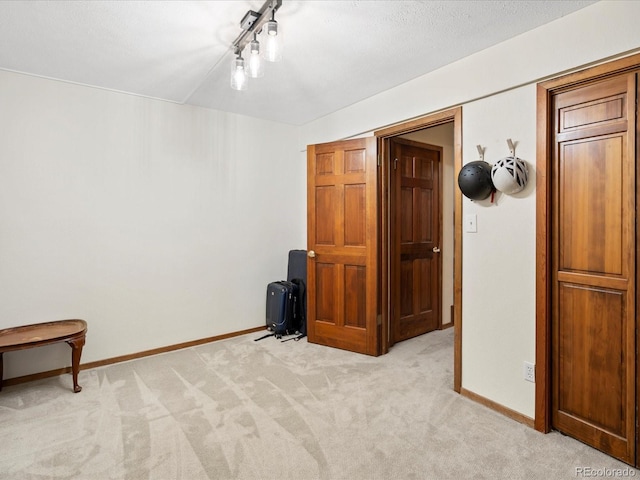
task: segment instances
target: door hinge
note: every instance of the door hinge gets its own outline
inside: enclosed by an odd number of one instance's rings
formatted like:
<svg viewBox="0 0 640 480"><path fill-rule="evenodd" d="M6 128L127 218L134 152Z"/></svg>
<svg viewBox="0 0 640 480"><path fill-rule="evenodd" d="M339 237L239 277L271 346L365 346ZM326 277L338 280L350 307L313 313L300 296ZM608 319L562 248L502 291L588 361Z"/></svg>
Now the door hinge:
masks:
<svg viewBox="0 0 640 480"><path fill-rule="evenodd" d="M380 167L381 165L381 155L379 152L377 155L377 166Z"/></svg>
<svg viewBox="0 0 640 480"><path fill-rule="evenodd" d="M394 167L393 167L395 171L397 168L398 162L398 158L395 158L394 161Z"/></svg>

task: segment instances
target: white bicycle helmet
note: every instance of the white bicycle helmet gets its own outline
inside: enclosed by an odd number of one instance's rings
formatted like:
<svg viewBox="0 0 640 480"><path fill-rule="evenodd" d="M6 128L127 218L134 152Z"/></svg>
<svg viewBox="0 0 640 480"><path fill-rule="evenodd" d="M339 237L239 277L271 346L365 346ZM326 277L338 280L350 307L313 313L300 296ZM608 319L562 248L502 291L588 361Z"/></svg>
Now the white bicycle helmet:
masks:
<svg viewBox="0 0 640 480"><path fill-rule="evenodd" d="M526 163L522 160L514 156L510 156L499 160L493 165L491 172L492 181L496 189L506 194L512 194L517 193L524 189L528 180L528 169Z"/></svg>

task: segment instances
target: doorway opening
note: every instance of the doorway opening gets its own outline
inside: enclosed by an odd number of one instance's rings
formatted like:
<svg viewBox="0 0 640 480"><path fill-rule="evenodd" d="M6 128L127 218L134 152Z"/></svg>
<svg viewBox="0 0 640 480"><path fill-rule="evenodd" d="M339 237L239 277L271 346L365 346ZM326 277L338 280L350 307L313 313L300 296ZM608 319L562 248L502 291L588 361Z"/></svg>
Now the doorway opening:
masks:
<svg viewBox="0 0 640 480"><path fill-rule="evenodd" d="M461 193L455 186L455 173L461 169L461 106L375 132L380 160L379 190L380 194L380 269L381 353L386 353L395 342L437 329L454 327L454 391L461 392L461 314L462 256Z"/></svg>

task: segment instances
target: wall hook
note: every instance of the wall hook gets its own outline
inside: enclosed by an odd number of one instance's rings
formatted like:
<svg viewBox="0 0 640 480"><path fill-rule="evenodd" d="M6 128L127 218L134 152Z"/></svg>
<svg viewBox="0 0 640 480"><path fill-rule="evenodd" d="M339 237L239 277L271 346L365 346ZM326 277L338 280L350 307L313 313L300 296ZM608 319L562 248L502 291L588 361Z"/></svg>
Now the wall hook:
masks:
<svg viewBox="0 0 640 480"><path fill-rule="evenodd" d="M512 157L515 157L515 146L511 139L510 138L506 140Z"/></svg>
<svg viewBox="0 0 640 480"><path fill-rule="evenodd" d="M477 145L477 149L479 153L480 161L484 161L484 149L481 145Z"/></svg>

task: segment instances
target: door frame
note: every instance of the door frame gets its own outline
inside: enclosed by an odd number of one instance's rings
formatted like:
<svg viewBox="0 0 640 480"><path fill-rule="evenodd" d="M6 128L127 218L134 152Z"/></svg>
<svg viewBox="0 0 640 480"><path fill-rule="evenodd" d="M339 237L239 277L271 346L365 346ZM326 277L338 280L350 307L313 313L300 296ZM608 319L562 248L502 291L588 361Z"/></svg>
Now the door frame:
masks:
<svg viewBox="0 0 640 480"><path fill-rule="evenodd" d="M599 80L640 69L640 53L585 69L537 84L536 198L536 361L535 408L534 429L546 433L551 430L552 389L551 382L551 292L552 286L551 277L552 241L551 194L552 151L554 147L552 98L555 94ZM639 371L638 359L636 357L636 371ZM640 338L640 334L636 333L636 343ZM637 403L640 394L636 392ZM636 266L636 276L638 276L638 266ZM636 162L638 154L636 150Z"/></svg>
<svg viewBox="0 0 640 480"><path fill-rule="evenodd" d="M379 334L381 353L387 353L389 349L390 293L389 289L390 273L389 265L390 257L390 237L389 199L390 185L389 171L390 155L389 148L390 138L407 133L452 122L454 133L454 172L458 172L462 166L462 106L452 108L431 114L412 120L374 131L378 146L378 163L379 167L378 188L380 197L379 206L379 240L380 270L379 275L380 309ZM455 189L454 198L454 309L453 313L454 333L454 390L460 394L462 382L462 195L459 189Z"/></svg>

